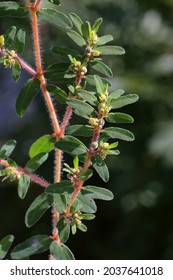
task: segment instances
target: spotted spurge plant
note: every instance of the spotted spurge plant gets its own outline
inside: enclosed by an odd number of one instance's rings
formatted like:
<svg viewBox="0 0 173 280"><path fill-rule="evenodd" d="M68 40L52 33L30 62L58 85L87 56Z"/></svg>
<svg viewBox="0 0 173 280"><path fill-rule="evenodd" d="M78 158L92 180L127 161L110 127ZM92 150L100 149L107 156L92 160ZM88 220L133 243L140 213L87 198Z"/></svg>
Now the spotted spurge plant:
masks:
<svg viewBox="0 0 173 280"><path fill-rule="evenodd" d="M27 259L32 255L47 251L50 259L74 259L73 253L65 244L70 234L74 235L79 230L86 232L85 220L93 220L97 209L95 200L99 199L106 200L113 200L113 194L107 189L93 185L88 185L87 180L94 181L93 173L97 172L104 182L109 181L109 172L105 161L107 157L119 155L117 140L134 141L134 135L129 131L119 127L119 123L133 123L133 118L129 115L119 112L119 108L137 101L139 96L132 94L125 94L123 89L109 90L110 84L110 79L113 75L111 70L103 61L104 55L121 55L125 53L123 48L109 44L114 38L110 35L99 36L99 28L102 23L102 18L97 18L93 25L89 21L84 22L74 12L67 16L57 10L60 0L48 0L53 4L51 8L42 8L41 0L17 1L0 2L0 16L24 18L29 16L31 21L33 42L33 49L35 56L35 68L31 67L20 55L25 47L26 32L22 29L17 30L16 26L11 26L6 32L0 36L0 61L6 68L10 68L15 82L20 78L21 69L25 69L30 75L30 79L22 86L16 101L16 111L19 117L23 116L38 93L43 95L49 116L51 125L47 129L47 135L42 135L32 144L29 150L29 160L22 169L10 156L16 145L16 141L12 139L5 143L0 150L0 176L16 182L19 198L24 199L31 183L40 185L44 191L31 203L25 215L25 224L29 228L35 224L49 208L52 208L52 229L49 236L45 235L37 235L31 237L12 249L11 259ZM50 51L57 55L57 62L44 69L42 65L43 58L41 56L39 27L42 22L48 22L58 28L63 28L66 33L80 48L80 52L66 47L53 46ZM36 174L38 168L45 162L52 151L55 155L54 166L54 182L49 182ZM8 235L0 241L0 259L5 257L14 239L14 235ZM64 116L59 119L55 111L52 99L62 104L66 104L66 110ZM68 153L73 159L73 166L67 163L62 164L62 153ZM70 120L75 115L79 116L79 124L70 125ZM65 179L61 179L62 170ZM64 85L59 88L56 83ZM63 61L59 57L63 57Z"/></svg>

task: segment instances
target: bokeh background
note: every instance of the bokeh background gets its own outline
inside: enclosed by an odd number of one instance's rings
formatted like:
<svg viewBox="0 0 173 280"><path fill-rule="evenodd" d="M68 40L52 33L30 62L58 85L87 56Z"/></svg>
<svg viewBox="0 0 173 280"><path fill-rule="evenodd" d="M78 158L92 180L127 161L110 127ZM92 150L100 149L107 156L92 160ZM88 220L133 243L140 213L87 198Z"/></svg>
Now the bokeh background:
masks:
<svg viewBox="0 0 173 280"><path fill-rule="evenodd" d="M121 154L117 157L111 157L106 160L110 171L110 181L106 184L95 174L94 180L97 185L108 188L114 193L115 197L111 202L98 202L98 210L95 220L87 222L88 233L79 232L68 240L68 244L77 259L173 259L173 253L173 16L173 0L83 0L62 0L62 5L58 9L66 13L75 12L85 20L93 22L98 17L103 17L104 21L98 35L110 34L114 36L114 44L124 46L127 55L107 58L106 61L113 71L112 89L121 88L125 89L127 93L136 93L141 97L137 103L123 108L123 112L131 114L135 118L135 123L124 127L129 128L136 135L136 140L132 143L120 142L119 147ZM15 84L12 79L10 70L4 69L1 65L0 72L0 145L4 144L9 139L15 139L19 142L12 158L23 167L28 159L28 150L31 144L41 135L52 132L45 107L41 96L37 97L23 119L18 118L15 112L15 100L20 89L29 76L24 70L19 82ZM15 245L36 234L50 234L51 215L48 211L37 224L28 230L24 224L25 212L33 200L43 190L33 183L26 198L23 202L17 196L16 185L6 181L0 184L0 239L10 233L15 235ZM68 37L64 31L48 24L41 24L43 59L45 67L50 63L61 61L58 57L50 53L50 47L57 45L76 47ZM31 42L31 28L28 17L23 20L15 18L0 18L0 33L3 34L12 24L20 28L24 26L27 32L27 42L25 50L21 56L34 67L34 58ZM53 155L50 155L48 163L40 168L39 173L44 175L49 181L53 180L52 165ZM62 118L64 111L64 107L57 107L58 115ZM47 258L47 253L32 258ZM48 6L53 6L47 1L42 1Z"/></svg>

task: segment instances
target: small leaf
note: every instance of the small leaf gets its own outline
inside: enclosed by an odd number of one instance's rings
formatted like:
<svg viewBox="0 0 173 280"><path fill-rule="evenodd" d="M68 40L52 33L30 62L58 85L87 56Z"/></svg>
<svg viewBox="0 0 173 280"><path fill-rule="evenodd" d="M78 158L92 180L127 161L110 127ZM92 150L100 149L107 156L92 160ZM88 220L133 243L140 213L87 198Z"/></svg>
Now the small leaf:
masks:
<svg viewBox="0 0 173 280"><path fill-rule="evenodd" d="M91 137L93 134L93 130L91 126L85 125L71 125L73 126L68 126L66 129L66 134L68 134L78 136Z"/></svg>
<svg viewBox="0 0 173 280"><path fill-rule="evenodd" d="M73 187L73 183L71 181L67 180L61 180L61 182L52 184L48 186L45 190L45 192L50 193L54 193L63 195L64 194L69 194L73 193L74 189Z"/></svg>
<svg viewBox="0 0 173 280"><path fill-rule="evenodd" d="M52 75L56 74L57 73L62 72L67 70L70 64L68 63L56 63L58 64L53 64L49 66L48 67L45 72L44 75L47 79L50 79Z"/></svg>
<svg viewBox="0 0 173 280"><path fill-rule="evenodd" d="M113 199L114 198L113 194L110 190L103 188L92 186L87 186L86 185L85 190L92 192L91 198L92 197L93 199L97 199L106 200L108 201Z"/></svg>
<svg viewBox="0 0 173 280"><path fill-rule="evenodd" d="M67 34L75 43L81 47L82 47L86 46L86 42L81 35L76 32L77 31L71 30L67 32Z"/></svg>
<svg viewBox="0 0 173 280"><path fill-rule="evenodd" d="M96 82L95 81L95 77L94 79L95 75L87 75L85 80L86 80L87 83L92 86L95 86ZM104 84L109 84L107 85L111 86L110 80L109 82L107 79L100 77L102 81Z"/></svg>
<svg viewBox="0 0 173 280"><path fill-rule="evenodd" d="M48 250L52 241L47 235L37 235L32 237L17 245L13 250L11 254L12 259L22 259L38 253L41 253Z"/></svg>
<svg viewBox="0 0 173 280"><path fill-rule="evenodd" d="M25 216L25 223L28 228L34 225L42 216L46 211L47 210L52 206L53 202L53 196L49 194L45 193L43 193L37 197L36 198L31 204L28 209Z"/></svg>
<svg viewBox="0 0 173 280"><path fill-rule="evenodd" d="M50 80L54 82L62 83L66 83L68 84L73 83L75 82L76 74L69 71L65 71L67 72L61 72L53 74L49 79Z"/></svg>
<svg viewBox="0 0 173 280"><path fill-rule="evenodd" d="M60 5L60 1L58 0L47 0L53 4L58 5Z"/></svg>
<svg viewBox="0 0 173 280"><path fill-rule="evenodd" d="M41 10L37 12L38 15L40 19L49 23L52 24L68 29L72 28L72 23L70 19L63 13L56 10L57 9L46 8L42 8Z"/></svg>
<svg viewBox="0 0 173 280"><path fill-rule="evenodd" d="M0 177L5 176L9 173L8 172L5 168L4 170L0 170Z"/></svg>
<svg viewBox="0 0 173 280"><path fill-rule="evenodd" d="M80 218L82 218L84 220L92 220L96 217L95 216L94 214L80 214Z"/></svg>
<svg viewBox="0 0 173 280"><path fill-rule="evenodd" d="M58 101L63 104L65 104L67 99L67 95L65 91L58 87L54 85L47 85L47 89L57 100Z"/></svg>
<svg viewBox="0 0 173 280"><path fill-rule="evenodd" d="M0 242L0 260L2 260L6 255L8 251L11 246L12 243L14 239L14 236L12 235L8 235L4 237Z"/></svg>
<svg viewBox="0 0 173 280"><path fill-rule="evenodd" d="M16 28L17 27L13 26L9 28L6 33L4 37L5 41L5 48L9 48L12 44L14 40L16 33Z"/></svg>
<svg viewBox="0 0 173 280"><path fill-rule="evenodd" d="M125 91L122 89L118 89L113 92L108 96L107 105L110 105L111 101L118 98L122 95L123 95Z"/></svg>
<svg viewBox="0 0 173 280"><path fill-rule="evenodd" d="M98 101L96 97L93 93L94 92L90 92L82 89L78 91L78 95L81 97L86 101L92 105L94 105L94 106L98 104Z"/></svg>
<svg viewBox="0 0 173 280"><path fill-rule="evenodd" d="M18 194L21 199L24 199L26 195L30 185L30 179L28 175L24 174L23 173L19 179L18 184Z"/></svg>
<svg viewBox="0 0 173 280"><path fill-rule="evenodd" d="M53 196L54 200L54 205L57 211L61 214L65 213L64 212L65 209L66 211L67 207L67 200L65 195L57 194L55 192Z"/></svg>
<svg viewBox="0 0 173 280"><path fill-rule="evenodd" d="M75 155L77 156L86 153L87 148L86 147L81 141L76 138L72 136L67 136L64 138L60 138L60 139L55 145L58 149L63 150L63 151L71 154L75 156Z"/></svg>
<svg viewBox="0 0 173 280"><path fill-rule="evenodd" d="M98 174L102 179L104 182L108 182L109 178L109 171L107 166L103 160L102 160L100 156L97 155L93 157L92 160L94 169L96 170Z"/></svg>
<svg viewBox="0 0 173 280"><path fill-rule="evenodd" d="M78 201L80 200L75 200L70 209L70 213L74 213L81 209L82 206L80 202Z"/></svg>
<svg viewBox="0 0 173 280"><path fill-rule="evenodd" d="M20 29L17 33L16 37L15 46L15 50L17 53L21 53L23 50L25 45L26 33L23 29Z"/></svg>
<svg viewBox="0 0 173 280"><path fill-rule="evenodd" d="M17 2L10 1L6 2L7 1L3 2L4 1L0 2L0 17L6 17L4 16L15 17L20 17L18 18L24 17L29 13L28 9L27 9L21 4Z"/></svg>
<svg viewBox="0 0 173 280"><path fill-rule="evenodd" d="M109 127L105 129L103 134L102 135L107 137L115 139L119 139L127 141L133 141L135 138L133 134L129 131L128 130L116 127Z"/></svg>
<svg viewBox="0 0 173 280"><path fill-rule="evenodd" d="M113 75L112 71L106 64L101 61L95 61L91 63L92 68L97 71L103 74L108 77L113 77Z"/></svg>
<svg viewBox="0 0 173 280"><path fill-rule="evenodd" d="M29 152L30 157L32 158L41 153L48 153L54 149L55 139L51 137L51 136L47 134L48 135L45 135L36 140L31 146Z"/></svg>
<svg viewBox="0 0 173 280"><path fill-rule="evenodd" d="M46 153L40 153L33 157L27 162L26 167L25 167L28 172L33 172L39 168L47 159L48 158L48 154Z"/></svg>
<svg viewBox="0 0 173 280"><path fill-rule="evenodd" d="M12 76L14 81L17 82L20 77L21 73L21 65L20 64L16 59L14 63L12 66Z"/></svg>
<svg viewBox="0 0 173 280"><path fill-rule="evenodd" d="M110 106L114 109L120 108L127 105L134 103L139 99L138 95L134 94L127 94L129 95L125 95L120 97L116 99L112 99L110 102Z"/></svg>
<svg viewBox="0 0 173 280"><path fill-rule="evenodd" d="M82 223L78 224L77 223L77 228L83 232L86 232L87 231L87 227Z"/></svg>
<svg viewBox="0 0 173 280"><path fill-rule="evenodd" d="M61 218L58 223L57 226L61 242L64 243L68 240L70 233L70 224L66 223L64 223L64 218Z"/></svg>
<svg viewBox="0 0 173 280"><path fill-rule="evenodd" d="M69 48L61 47L55 47L57 46L51 48L52 52L56 54L61 56L68 57L68 55L72 55L72 57L79 58L81 58L81 55L75 50Z"/></svg>
<svg viewBox="0 0 173 280"><path fill-rule="evenodd" d="M105 36L98 37L97 44L97 46L101 45L105 45L107 43L113 40L113 39L112 35L103 35Z"/></svg>
<svg viewBox="0 0 173 280"><path fill-rule="evenodd" d="M71 13L69 14L70 18L77 29L80 33L82 35L83 35L82 28L83 24L84 24L80 17L74 13Z"/></svg>
<svg viewBox="0 0 173 280"><path fill-rule="evenodd" d="M88 171L82 173L79 178L81 179L79 180L85 181L89 179L91 176L92 178L93 172L91 169L86 170Z"/></svg>
<svg viewBox="0 0 173 280"><path fill-rule="evenodd" d="M103 20L102 18L98 18L98 20L97 18L92 28L96 33L98 31L101 24L102 24Z"/></svg>
<svg viewBox="0 0 173 280"><path fill-rule="evenodd" d="M85 193L81 191L81 193L79 193L78 198L77 198L81 204L83 206L79 209L83 212L88 213L95 213L97 211L97 207L94 201L91 197L90 194L86 193Z"/></svg>
<svg viewBox="0 0 173 280"><path fill-rule="evenodd" d="M0 158L8 158L10 156L14 149L17 143L16 140L10 140L8 141L1 147L0 152Z"/></svg>
<svg viewBox="0 0 173 280"><path fill-rule="evenodd" d="M101 46L97 47L93 50L101 52L101 55L121 55L125 54L125 51L122 47L118 46Z"/></svg>
<svg viewBox="0 0 173 280"><path fill-rule="evenodd" d="M110 113L106 116L106 120L109 122L114 123L133 123L134 121L134 120L130 115L122 113Z"/></svg>
<svg viewBox="0 0 173 280"><path fill-rule="evenodd" d="M7 158L7 161L10 166L16 168L18 168L18 166L15 161L10 158Z"/></svg>
<svg viewBox="0 0 173 280"><path fill-rule="evenodd" d="M74 113L84 118L89 119L94 111L95 111L93 107L92 107L88 104L82 101L75 99L70 99L70 97L67 101L67 104L73 108Z"/></svg>
<svg viewBox="0 0 173 280"><path fill-rule="evenodd" d="M100 95L104 93L104 85L101 78L99 77L101 76L95 75L94 76L96 87L98 94L100 94Z"/></svg>
<svg viewBox="0 0 173 280"><path fill-rule="evenodd" d="M51 244L50 248L50 252L55 256L56 260L74 260L74 256L70 249L65 245L63 244L58 244L57 241L53 241Z"/></svg>
<svg viewBox="0 0 173 280"><path fill-rule="evenodd" d="M17 98L16 103L16 109L17 113L21 118L25 113L26 111L36 94L39 92L40 88L40 83L39 79L35 79L33 80L31 79L27 81L27 82L22 88Z"/></svg>

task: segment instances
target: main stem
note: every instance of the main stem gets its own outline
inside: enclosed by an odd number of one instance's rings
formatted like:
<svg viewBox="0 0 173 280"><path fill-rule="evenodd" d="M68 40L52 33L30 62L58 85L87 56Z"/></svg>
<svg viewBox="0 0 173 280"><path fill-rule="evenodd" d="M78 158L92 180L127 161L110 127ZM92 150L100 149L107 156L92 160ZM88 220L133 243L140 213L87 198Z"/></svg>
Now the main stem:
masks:
<svg viewBox="0 0 173 280"><path fill-rule="evenodd" d="M39 36L39 32L37 14L37 9L41 1L38 1L31 11L31 17L33 33L34 43L35 55L35 59L37 70L37 75L40 80L41 87L44 97L48 110L50 118L52 122L53 129L57 139L58 140L60 132L60 128L58 120L55 111L50 95L46 88L46 82L45 78L43 74L43 69L42 65L41 56ZM56 182L60 182L61 172L61 161L62 153L60 150L56 150L55 153L55 165L54 170L55 174L54 175L54 181ZM53 227L52 231L52 235L54 236L56 235L57 240L59 239L58 234L56 227L57 222L59 218L59 214L55 208L53 206L53 212L52 227Z"/></svg>

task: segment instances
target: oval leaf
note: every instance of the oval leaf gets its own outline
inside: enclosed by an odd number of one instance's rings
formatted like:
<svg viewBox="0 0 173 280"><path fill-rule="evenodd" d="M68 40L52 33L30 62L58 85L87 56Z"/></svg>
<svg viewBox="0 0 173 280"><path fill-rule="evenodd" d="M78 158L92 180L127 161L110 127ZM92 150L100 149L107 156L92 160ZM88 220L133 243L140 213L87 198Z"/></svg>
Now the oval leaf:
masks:
<svg viewBox="0 0 173 280"><path fill-rule="evenodd" d="M83 193L83 191L81 191L81 192L78 196L78 198L77 198L82 206L80 209L82 212L89 213L95 213L97 211L97 207L94 201L91 197L91 195L87 193Z"/></svg>
<svg viewBox="0 0 173 280"><path fill-rule="evenodd" d="M94 49L95 50L101 52L101 55L121 55L125 54L125 51L122 47L118 46L100 46Z"/></svg>
<svg viewBox="0 0 173 280"><path fill-rule="evenodd" d="M1 147L0 152L0 158L8 158L10 156L14 149L17 143L15 139L14 141L13 139L8 141Z"/></svg>
<svg viewBox="0 0 173 280"><path fill-rule="evenodd" d="M52 206L53 202L53 196L46 193L43 193L37 197L32 203L29 207L26 213L25 218L25 223L27 227L31 227L32 226L40 219L47 209L48 209Z"/></svg>
<svg viewBox="0 0 173 280"><path fill-rule="evenodd" d="M57 194L54 193L53 197L54 199L54 205L57 211L61 214L65 213L64 212L65 209L66 211L67 207L67 200L65 195Z"/></svg>
<svg viewBox="0 0 173 280"><path fill-rule="evenodd" d="M51 136L47 134L48 135L45 135L36 140L31 146L29 152L30 157L32 158L41 153L48 153L54 149L55 139L51 137Z"/></svg>
<svg viewBox="0 0 173 280"><path fill-rule="evenodd" d="M26 240L20 244L17 245L13 250L11 254L11 258L14 259L23 259L35 254L43 252L48 250L52 241L47 235L36 235Z"/></svg>
<svg viewBox="0 0 173 280"><path fill-rule="evenodd" d="M6 33L4 37L5 41L5 48L9 48L12 44L14 40L16 33L16 28L17 27L13 26L9 28Z"/></svg>
<svg viewBox="0 0 173 280"><path fill-rule="evenodd" d="M14 239L14 236L12 235L8 235L4 237L0 242L0 260L2 260L6 255L8 251L11 246L12 243Z"/></svg>
<svg viewBox="0 0 173 280"><path fill-rule="evenodd" d="M97 44L97 46L101 45L105 45L107 43L113 40L113 39L112 35L103 35L105 36L98 37Z"/></svg>
<svg viewBox="0 0 173 280"><path fill-rule="evenodd" d="M54 85L47 85L47 89L57 100L58 101L63 104L65 104L67 99L67 95L65 91L58 87Z"/></svg>
<svg viewBox="0 0 173 280"><path fill-rule="evenodd" d="M91 126L85 125L71 125L73 126L69 126L67 127L65 133L66 131L66 135L67 134L78 136L91 137L93 134L93 130Z"/></svg>
<svg viewBox="0 0 173 280"><path fill-rule="evenodd" d="M113 199L114 198L113 194L110 190L103 188L92 186L86 186L85 189L86 190L91 192L92 193L91 197L94 199L108 200L108 201Z"/></svg>
<svg viewBox="0 0 173 280"><path fill-rule="evenodd" d="M39 79L35 79L33 80L31 79L27 81L27 82L22 88L17 98L16 103L16 109L17 113L21 118L25 113L26 111L36 94L39 92L40 88L40 83Z"/></svg>
<svg viewBox="0 0 173 280"><path fill-rule="evenodd" d="M28 9L27 9L21 4L17 2L10 1L6 2L2 1L1 3L0 1L0 17L6 17L4 16L15 17L22 17L26 16L29 12Z"/></svg>
<svg viewBox="0 0 173 280"><path fill-rule="evenodd" d="M77 155L76 156L86 153L87 148L86 147L81 141L76 138L72 136L67 136L64 138L60 138L60 139L55 145L58 149L62 150L73 155Z"/></svg>
<svg viewBox="0 0 173 280"><path fill-rule="evenodd" d="M23 29L20 29L17 33L16 37L15 46L15 50L17 53L21 53L23 50L25 45L26 33Z"/></svg>
<svg viewBox="0 0 173 280"><path fill-rule="evenodd" d="M109 127L104 130L103 137L105 136L111 138L115 139L119 139L127 141L133 141L135 138L133 134L129 131L128 130L116 127Z"/></svg>
<svg viewBox="0 0 173 280"><path fill-rule="evenodd" d="M114 109L120 108L127 105L134 103L139 99L138 95L134 94L127 94L129 95L122 96L116 99L112 99L110 102L110 106Z"/></svg>
<svg viewBox="0 0 173 280"><path fill-rule="evenodd" d="M52 24L68 29L72 28L72 23L70 19L63 13L56 10L56 9L47 8L43 8L37 13L40 19L49 23Z"/></svg>
<svg viewBox="0 0 173 280"><path fill-rule="evenodd" d="M17 82L19 80L21 73L21 65L20 64L16 59L14 63L12 66L12 76L14 81Z"/></svg>
<svg viewBox="0 0 173 280"><path fill-rule="evenodd" d="M32 172L36 170L47 160L48 154L46 153L40 153L33 157L27 162L26 167L25 167L28 172Z"/></svg>
<svg viewBox="0 0 173 280"><path fill-rule="evenodd" d="M98 101L96 97L93 92L91 92L84 90L82 90L82 89L78 91L78 95L84 99L86 101L92 105L98 105Z"/></svg>
<svg viewBox="0 0 173 280"><path fill-rule="evenodd" d="M133 123L134 121L134 120L130 115L122 113L110 113L106 116L106 120L109 122L114 123Z"/></svg>
<svg viewBox="0 0 173 280"><path fill-rule="evenodd" d="M94 169L96 170L98 174L102 179L104 182L108 182L109 178L109 171L107 166L103 160L102 160L100 156L97 155L93 157L92 160Z"/></svg>
<svg viewBox="0 0 173 280"><path fill-rule="evenodd" d="M91 63L93 69L99 72L108 77L113 77L113 75L112 71L106 64L101 61L99 61Z"/></svg>
<svg viewBox="0 0 173 280"><path fill-rule="evenodd" d="M71 30L67 32L67 34L75 43L81 47L82 47L86 46L86 42L82 36L75 31L73 30Z"/></svg>
<svg viewBox="0 0 173 280"><path fill-rule="evenodd" d="M76 58L80 58L81 56L78 51L69 48L63 47L55 47L57 46L51 48L52 52L56 54L61 56L68 57L68 55L72 55L71 56Z"/></svg>
<svg viewBox="0 0 173 280"><path fill-rule="evenodd" d="M21 199L24 199L26 195L30 185L30 179L28 175L24 174L23 173L19 179L18 184L18 194Z"/></svg>
<svg viewBox="0 0 173 280"><path fill-rule="evenodd" d="M73 184L71 181L67 180L62 180L61 182L52 184L47 187L45 191L48 193L52 193L63 194L61 195L66 194L70 194L74 191Z"/></svg>
<svg viewBox="0 0 173 280"><path fill-rule="evenodd" d="M56 259L57 260L74 260L74 256L70 249L66 246L67 245L57 243L57 241L53 241L51 244L50 249L50 251Z"/></svg>
<svg viewBox="0 0 173 280"><path fill-rule="evenodd" d="M79 16L74 13L71 13L69 14L70 18L77 29L80 33L82 35L83 35L82 28L84 23L83 22Z"/></svg>
<svg viewBox="0 0 173 280"><path fill-rule="evenodd" d="M118 89L113 92L108 96L107 105L111 105L110 104L113 99L117 99L118 98L122 95L123 95L125 91L122 89Z"/></svg>
<svg viewBox="0 0 173 280"><path fill-rule="evenodd" d="M67 104L72 107L75 114L87 119L89 119L94 111L95 111L93 107L92 107L88 104L83 101L75 99L70 99L70 97L67 101Z"/></svg>

